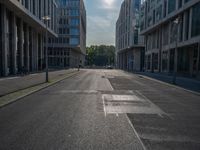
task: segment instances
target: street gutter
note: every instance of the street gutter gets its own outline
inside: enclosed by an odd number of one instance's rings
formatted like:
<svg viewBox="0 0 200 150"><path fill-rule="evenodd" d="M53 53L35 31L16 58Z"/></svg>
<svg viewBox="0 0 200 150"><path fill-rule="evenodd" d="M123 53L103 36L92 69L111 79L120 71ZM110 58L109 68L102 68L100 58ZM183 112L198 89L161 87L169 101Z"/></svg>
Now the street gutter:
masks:
<svg viewBox="0 0 200 150"><path fill-rule="evenodd" d="M175 85L165 82L159 80L149 77L143 75L139 75L142 76L144 78L154 81L158 82L162 84L163 84L176 88L183 90L190 93L194 94L198 96L200 96L200 93L190 90L183 88L179 86Z"/></svg>
<svg viewBox="0 0 200 150"><path fill-rule="evenodd" d="M190 90L186 89L177 85L171 84L160 80L156 79L143 75L139 74L136 74L123 70L120 71L127 73L131 75L137 75L138 78L142 77L147 79L150 80L163 84L169 86L182 90L183 90L190 93L194 94L198 96L200 96L200 93L198 92L197 92Z"/></svg>

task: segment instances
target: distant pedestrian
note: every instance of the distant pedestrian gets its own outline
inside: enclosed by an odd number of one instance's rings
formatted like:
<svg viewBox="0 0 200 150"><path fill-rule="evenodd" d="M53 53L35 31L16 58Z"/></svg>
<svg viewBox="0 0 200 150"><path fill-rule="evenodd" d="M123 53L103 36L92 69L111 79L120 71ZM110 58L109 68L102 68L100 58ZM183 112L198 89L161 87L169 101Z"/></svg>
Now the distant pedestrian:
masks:
<svg viewBox="0 0 200 150"><path fill-rule="evenodd" d="M25 67L23 66L21 70L21 75L25 75Z"/></svg>

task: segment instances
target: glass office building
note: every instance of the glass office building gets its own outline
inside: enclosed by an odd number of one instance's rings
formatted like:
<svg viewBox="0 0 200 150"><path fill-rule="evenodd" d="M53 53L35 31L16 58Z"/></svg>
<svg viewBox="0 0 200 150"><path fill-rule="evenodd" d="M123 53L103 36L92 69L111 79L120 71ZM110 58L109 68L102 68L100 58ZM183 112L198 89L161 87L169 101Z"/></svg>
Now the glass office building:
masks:
<svg viewBox="0 0 200 150"><path fill-rule="evenodd" d="M58 23L58 38L49 38L49 46L48 50L49 56L49 65L52 67L60 68L77 67L79 64L84 65L86 50L86 12L83 0L59 0L58 7L57 15Z"/></svg>

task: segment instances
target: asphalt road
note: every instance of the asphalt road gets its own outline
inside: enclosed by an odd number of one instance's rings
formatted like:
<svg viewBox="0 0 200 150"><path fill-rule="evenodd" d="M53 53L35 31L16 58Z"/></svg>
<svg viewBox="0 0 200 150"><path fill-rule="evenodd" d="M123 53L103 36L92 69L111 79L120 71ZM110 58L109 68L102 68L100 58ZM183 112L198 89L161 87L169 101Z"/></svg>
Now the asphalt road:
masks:
<svg viewBox="0 0 200 150"><path fill-rule="evenodd" d="M53 86L34 94L22 99L22 100L0 109L0 149L3 150L75 150L101 150L114 150L118 149L128 150L132 149L143 150L138 139L133 131L131 126L128 122L125 113L118 116L112 115L105 116L102 99L102 94L100 91L113 91L108 79L104 78L104 71L90 70L92 71L84 71L72 78L63 81Z"/></svg>
<svg viewBox="0 0 200 150"><path fill-rule="evenodd" d="M24 98L12 104L0 109L0 150L94 150L200 150L200 96L191 93L178 88L173 87L150 80L137 75L128 74L117 70L84 70L78 75L60 82L59 83L41 91Z"/></svg>

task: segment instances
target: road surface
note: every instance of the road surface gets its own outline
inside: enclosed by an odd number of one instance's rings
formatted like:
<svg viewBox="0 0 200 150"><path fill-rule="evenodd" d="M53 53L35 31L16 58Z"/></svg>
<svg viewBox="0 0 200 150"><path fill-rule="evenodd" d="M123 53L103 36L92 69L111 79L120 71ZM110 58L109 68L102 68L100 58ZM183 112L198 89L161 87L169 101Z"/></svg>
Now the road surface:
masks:
<svg viewBox="0 0 200 150"><path fill-rule="evenodd" d="M192 93L151 80L144 78L141 76L129 74L118 70L83 70L78 75L60 82L59 83L22 99L14 103L0 109L0 150L200 150L200 96Z"/></svg>

